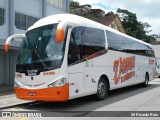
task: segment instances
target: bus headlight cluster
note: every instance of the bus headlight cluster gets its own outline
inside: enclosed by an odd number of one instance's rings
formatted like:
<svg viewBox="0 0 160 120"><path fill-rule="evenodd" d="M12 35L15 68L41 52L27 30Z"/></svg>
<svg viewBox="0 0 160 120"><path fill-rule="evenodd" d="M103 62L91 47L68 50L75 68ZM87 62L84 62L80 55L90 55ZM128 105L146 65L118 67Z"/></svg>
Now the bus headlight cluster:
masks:
<svg viewBox="0 0 160 120"><path fill-rule="evenodd" d="M66 78L62 78L62 79L56 81L48 85L49 88L54 87L60 87L65 85L66 83Z"/></svg>
<svg viewBox="0 0 160 120"><path fill-rule="evenodd" d="M15 88L19 88L21 86L16 82L14 82L14 86Z"/></svg>

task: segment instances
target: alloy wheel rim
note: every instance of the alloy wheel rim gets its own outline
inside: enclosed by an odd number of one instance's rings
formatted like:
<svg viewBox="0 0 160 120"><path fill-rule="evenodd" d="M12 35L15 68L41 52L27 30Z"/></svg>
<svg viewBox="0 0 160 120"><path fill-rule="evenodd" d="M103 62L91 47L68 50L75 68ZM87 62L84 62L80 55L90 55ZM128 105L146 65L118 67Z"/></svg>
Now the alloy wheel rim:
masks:
<svg viewBox="0 0 160 120"><path fill-rule="evenodd" d="M106 88L104 83L102 82L100 82L98 86L98 93L102 96L104 96L106 92Z"/></svg>

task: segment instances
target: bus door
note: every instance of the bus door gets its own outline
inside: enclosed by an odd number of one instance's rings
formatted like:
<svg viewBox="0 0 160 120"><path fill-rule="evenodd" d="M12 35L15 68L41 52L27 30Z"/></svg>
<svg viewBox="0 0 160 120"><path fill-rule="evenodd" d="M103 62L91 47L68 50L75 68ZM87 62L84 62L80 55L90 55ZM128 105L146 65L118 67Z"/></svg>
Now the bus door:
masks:
<svg viewBox="0 0 160 120"><path fill-rule="evenodd" d="M85 72L84 76L85 90L86 95L89 94L93 94L91 93L95 92L96 89L97 91L97 87L96 84L97 86L97 81L95 77L95 74L98 74L96 72L97 70L95 66L94 68L94 64L93 59L89 60L86 60L85 63Z"/></svg>
<svg viewBox="0 0 160 120"><path fill-rule="evenodd" d="M74 98L79 97L83 95L84 95L85 91L84 86L84 78L83 80L84 74L84 60L82 58L82 53L81 40L79 36L80 36L79 32L79 28L77 27L73 29L71 33L69 44L68 55L68 67L69 83L70 87L69 88L69 94L71 99Z"/></svg>

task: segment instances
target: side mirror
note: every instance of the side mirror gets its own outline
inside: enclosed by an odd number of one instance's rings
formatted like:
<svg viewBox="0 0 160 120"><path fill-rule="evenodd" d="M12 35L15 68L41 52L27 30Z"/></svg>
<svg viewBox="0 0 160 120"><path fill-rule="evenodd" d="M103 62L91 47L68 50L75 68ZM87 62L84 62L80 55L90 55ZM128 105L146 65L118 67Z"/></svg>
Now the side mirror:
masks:
<svg viewBox="0 0 160 120"><path fill-rule="evenodd" d="M7 38L5 45L5 49L4 47L5 52L8 52L9 50L10 44L12 40L13 42L14 38L15 38L23 40L25 38L25 34L16 34L14 35L13 35Z"/></svg>
<svg viewBox="0 0 160 120"><path fill-rule="evenodd" d="M57 27L56 36L56 42L59 43L64 41L65 37L65 33L67 26L67 22L60 22Z"/></svg>
<svg viewBox="0 0 160 120"><path fill-rule="evenodd" d="M56 34L56 42L59 43L63 42L63 41L65 37L65 33L63 29L57 29Z"/></svg>
<svg viewBox="0 0 160 120"><path fill-rule="evenodd" d="M71 22L67 22L63 21L65 22L60 22L58 25L56 33L56 42L59 43L64 41L65 37L65 35L67 27L72 27L77 25L77 23Z"/></svg>

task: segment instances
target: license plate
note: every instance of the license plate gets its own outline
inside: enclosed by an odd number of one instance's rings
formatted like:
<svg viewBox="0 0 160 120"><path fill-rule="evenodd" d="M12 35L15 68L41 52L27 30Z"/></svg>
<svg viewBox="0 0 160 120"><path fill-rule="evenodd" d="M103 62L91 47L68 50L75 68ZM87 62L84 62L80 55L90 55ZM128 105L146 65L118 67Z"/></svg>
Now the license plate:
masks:
<svg viewBox="0 0 160 120"><path fill-rule="evenodd" d="M32 96L37 96L37 93L35 92L29 92L29 94L27 95Z"/></svg>

